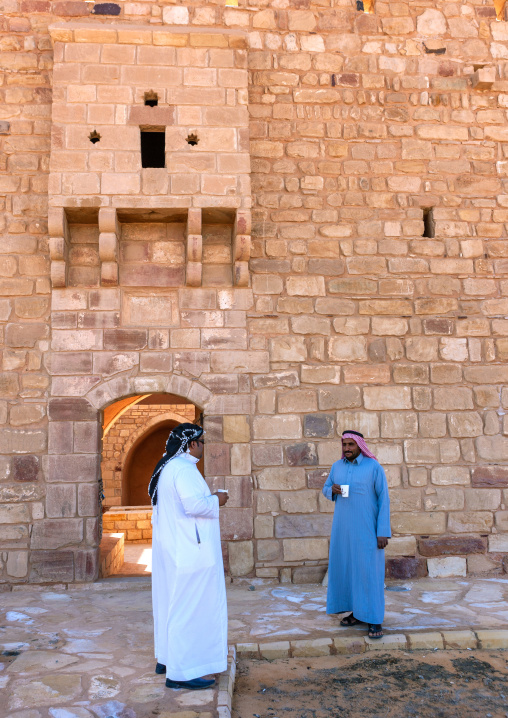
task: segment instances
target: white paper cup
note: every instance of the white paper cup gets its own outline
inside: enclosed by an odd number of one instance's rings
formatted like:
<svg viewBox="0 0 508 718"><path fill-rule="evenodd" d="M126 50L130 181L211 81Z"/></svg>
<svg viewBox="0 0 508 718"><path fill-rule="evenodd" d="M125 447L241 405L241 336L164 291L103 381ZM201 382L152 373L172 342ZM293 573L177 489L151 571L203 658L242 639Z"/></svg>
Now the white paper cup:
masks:
<svg viewBox="0 0 508 718"><path fill-rule="evenodd" d="M349 485L340 485L342 498L343 497L345 498L349 497Z"/></svg>
<svg viewBox="0 0 508 718"><path fill-rule="evenodd" d="M228 494L228 490L224 489L219 489L218 488L217 493L223 493Z"/></svg>

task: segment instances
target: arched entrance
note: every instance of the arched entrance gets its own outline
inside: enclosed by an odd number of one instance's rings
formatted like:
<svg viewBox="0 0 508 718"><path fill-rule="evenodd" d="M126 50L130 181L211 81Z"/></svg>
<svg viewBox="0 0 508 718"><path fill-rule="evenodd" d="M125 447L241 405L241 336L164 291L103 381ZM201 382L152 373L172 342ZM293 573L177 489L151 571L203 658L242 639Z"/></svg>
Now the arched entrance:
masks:
<svg viewBox="0 0 508 718"><path fill-rule="evenodd" d="M158 461L163 454L169 432L179 424L176 420L162 421L162 422L147 430L136 442L126 457L122 474L123 481L122 502L123 506L149 506L148 488L149 480Z"/></svg>
<svg viewBox="0 0 508 718"><path fill-rule="evenodd" d="M108 567L102 566L102 575L145 575L151 571L151 517L152 511L148 494L148 485L155 466L163 454L168 435L173 428L184 422L202 422L201 410L188 399L165 393L156 393L130 397L111 404L104 412L101 472L104 486L103 538L101 548L109 547L109 551L116 550L116 560L111 559Z"/></svg>

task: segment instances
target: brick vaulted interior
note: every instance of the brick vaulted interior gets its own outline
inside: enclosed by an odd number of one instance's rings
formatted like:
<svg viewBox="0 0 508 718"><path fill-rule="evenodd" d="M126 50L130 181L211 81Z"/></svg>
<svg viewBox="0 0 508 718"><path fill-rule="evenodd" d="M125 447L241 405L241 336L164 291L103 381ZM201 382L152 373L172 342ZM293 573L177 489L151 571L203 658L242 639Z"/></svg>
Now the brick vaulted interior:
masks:
<svg viewBox="0 0 508 718"><path fill-rule="evenodd" d="M163 395L203 416L208 439L204 467L210 486L229 488L231 499L221 518L227 569L232 575L308 581L321 579L326 569L331 508L319 493L331 463L339 457L341 431L347 427L362 431L387 471L391 492L393 534L387 564L389 576L406 577L508 572L508 323L508 25L503 4L491 0L383 2L344 0L225 4L157 2L120 3L112 16L110 4L59 0L12 0L0 18L0 316L3 346L0 379L0 580L4 582L92 581L97 577L101 519L97 499L101 459L109 497L116 505L123 479L109 438L102 449L102 426L109 406L128 397Z"/></svg>

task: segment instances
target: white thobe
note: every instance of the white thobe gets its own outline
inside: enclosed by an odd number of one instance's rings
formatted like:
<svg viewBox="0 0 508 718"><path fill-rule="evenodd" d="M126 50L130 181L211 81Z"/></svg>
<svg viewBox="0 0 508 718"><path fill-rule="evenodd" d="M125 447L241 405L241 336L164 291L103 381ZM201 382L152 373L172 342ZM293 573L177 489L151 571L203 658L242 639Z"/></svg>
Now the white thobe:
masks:
<svg viewBox="0 0 508 718"><path fill-rule="evenodd" d="M217 496L213 496L196 466L197 460L187 453L173 459L166 464L159 477L157 499L153 514L152 565L152 594L154 621L155 656L158 662L166 665L166 676L173 680L184 681L227 670L227 607L219 522L219 505Z"/></svg>

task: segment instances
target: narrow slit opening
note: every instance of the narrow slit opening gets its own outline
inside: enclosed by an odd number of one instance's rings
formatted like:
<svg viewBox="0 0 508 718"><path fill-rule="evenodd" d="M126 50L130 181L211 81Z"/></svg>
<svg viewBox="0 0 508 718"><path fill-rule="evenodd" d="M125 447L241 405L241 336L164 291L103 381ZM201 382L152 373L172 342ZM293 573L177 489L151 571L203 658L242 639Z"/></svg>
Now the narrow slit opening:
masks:
<svg viewBox="0 0 508 718"><path fill-rule="evenodd" d="M435 224L433 214L433 208L423 208L423 214L424 230L422 236L428 238L435 238Z"/></svg>
<svg viewBox="0 0 508 718"><path fill-rule="evenodd" d="M141 159L143 168L165 168L165 131L160 129L154 130L146 130L140 129L141 139Z"/></svg>

